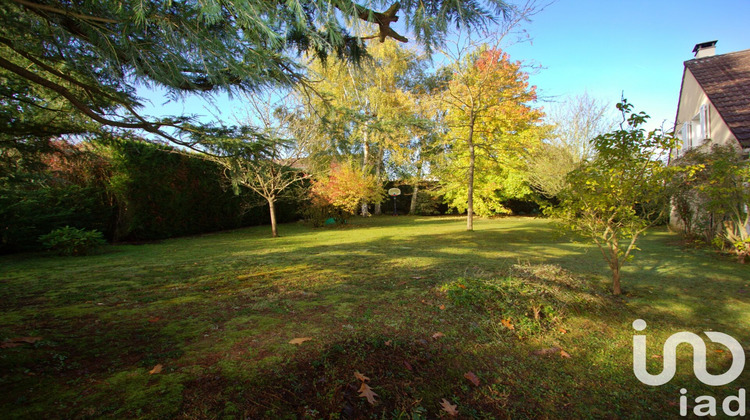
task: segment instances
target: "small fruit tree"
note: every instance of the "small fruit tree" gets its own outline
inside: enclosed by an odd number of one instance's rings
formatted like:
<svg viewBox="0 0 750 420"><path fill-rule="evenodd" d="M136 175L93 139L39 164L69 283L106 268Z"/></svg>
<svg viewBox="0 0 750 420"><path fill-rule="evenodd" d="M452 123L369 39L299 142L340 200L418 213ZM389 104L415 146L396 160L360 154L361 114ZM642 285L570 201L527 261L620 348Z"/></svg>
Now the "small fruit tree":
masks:
<svg viewBox="0 0 750 420"><path fill-rule="evenodd" d="M595 157L583 163L580 168L569 174L567 187L560 193L560 203L558 207L548 209L548 213L558 218L564 227L592 240L598 247L612 272L612 285L615 296L621 294L620 276L623 265L632 258L638 237L666 216L669 206L670 189L668 181L676 168L668 166L664 160L672 148L676 147L676 138L659 130L647 131L642 127L649 117L643 112L633 113L633 105L624 100L616 106L624 117L619 129L594 138Z"/></svg>

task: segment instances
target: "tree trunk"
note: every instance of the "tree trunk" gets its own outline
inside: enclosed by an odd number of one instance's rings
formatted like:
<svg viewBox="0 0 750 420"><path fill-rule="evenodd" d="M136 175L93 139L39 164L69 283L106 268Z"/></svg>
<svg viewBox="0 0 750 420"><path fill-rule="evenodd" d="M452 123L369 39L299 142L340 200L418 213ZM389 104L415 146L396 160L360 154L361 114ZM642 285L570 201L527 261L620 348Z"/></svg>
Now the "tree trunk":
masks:
<svg viewBox="0 0 750 420"><path fill-rule="evenodd" d="M613 290L613 294L617 296L621 294L620 275L620 268L615 266L612 270Z"/></svg>
<svg viewBox="0 0 750 420"><path fill-rule="evenodd" d="M409 214L413 216L416 212L417 202L418 198L419 184L421 177L422 167L420 163L417 168L416 180L413 185L413 191L411 199L410 206Z"/></svg>
<svg viewBox="0 0 750 420"><path fill-rule="evenodd" d="M474 216L473 205L474 179L475 159L475 150L473 140L475 117L472 115L470 119L468 140L469 154L469 161L468 178L467 182L468 186L467 203L467 231L473 231L473 214Z"/></svg>
<svg viewBox="0 0 750 420"><path fill-rule="evenodd" d="M413 187L413 191L410 204L410 208L409 213L410 215L414 215L416 213L417 201L419 187L419 183L418 181L414 183Z"/></svg>
<svg viewBox="0 0 750 420"><path fill-rule="evenodd" d="M369 150L368 137L368 129L366 124L364 130L363 153L363 172L366 176L368 173ZM363 201L361 207L361 216L366 217L370 215L368 208L368 203L365 201Z"/></svg>
<svg viewBox="0 0 750 420"><path fill-rule="evenodd" d="M381 175L381 170L383 163L383 149L381 146L378 150L378 159L376 169L376 178L380 183ZM374 213L376 215L380 215L382 212L381 203L379 202L375 204Z"/></svg>
<svg viewBox="0 0 750 420"><path fill-rule="evenodd" d="M269 206L270 217L271 223L272 233L272 237L278 237L277 228L276 216L275 209L275 198L269 198L271 199L267 199Z"/></svg>

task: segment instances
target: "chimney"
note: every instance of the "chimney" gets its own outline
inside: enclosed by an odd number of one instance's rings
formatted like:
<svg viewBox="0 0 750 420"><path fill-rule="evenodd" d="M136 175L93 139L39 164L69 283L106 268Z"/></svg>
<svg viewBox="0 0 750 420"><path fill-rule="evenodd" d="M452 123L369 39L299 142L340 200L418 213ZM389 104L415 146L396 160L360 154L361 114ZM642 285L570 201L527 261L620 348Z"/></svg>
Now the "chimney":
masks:
<svg viewBox="0 0 750 420"><path fill-rule="evenodd" d="M715 55L716 46L717 40L696 44L692 52L695 54L693 58L701 58L713 56Z"/></svg>

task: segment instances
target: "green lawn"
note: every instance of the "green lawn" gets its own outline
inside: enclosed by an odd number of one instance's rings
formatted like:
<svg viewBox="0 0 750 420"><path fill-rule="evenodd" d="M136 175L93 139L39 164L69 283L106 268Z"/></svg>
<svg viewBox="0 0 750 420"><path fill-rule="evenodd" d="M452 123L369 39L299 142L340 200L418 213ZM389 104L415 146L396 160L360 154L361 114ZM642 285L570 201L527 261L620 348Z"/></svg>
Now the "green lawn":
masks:
<svg viewBox="0 0 750 420"><path fill-rule="evenodd" d="M676 378L661 388L642 385L632 373L632 321L640 317L648 321L649 354L662 355L661 345L673 332L717 330L731 335L750 349L750 269L712 251L680 247L679 237L659 228L643 238L635 260L623 272L624 297L616 299L609 294L608 272L596 248L561 237L548 220L527 218L477 220L475 232L466 232L463 218L382 217L356 220L345 226L314 230L300 224L280 225L281 238L271 239L268 226L166 241L156 244L111 246L101 255L65 258L40 255L14 255L0 258L0 340L41 336L40 341L0 349L0 413L9 418L448 418L439 405L443 398L457 405L461 418L629 418L678 417L679 388L686 388L691 399L701 395L727 396L750 384L747 372L729 386L707 387L694 378L689 347L681 351ZM721 373L731 364L731 355L720 346L709 345L709 372ZM375 406L357 394L360 386L355 370L370 378L367 383L377 395ZM652 374L661 370L661 358L650 359ZM480 379L478 387L463 376L470 371ZM296 346L288 341L305 336L312 339ZM162 372L149 373L159 364Z"/></svg>

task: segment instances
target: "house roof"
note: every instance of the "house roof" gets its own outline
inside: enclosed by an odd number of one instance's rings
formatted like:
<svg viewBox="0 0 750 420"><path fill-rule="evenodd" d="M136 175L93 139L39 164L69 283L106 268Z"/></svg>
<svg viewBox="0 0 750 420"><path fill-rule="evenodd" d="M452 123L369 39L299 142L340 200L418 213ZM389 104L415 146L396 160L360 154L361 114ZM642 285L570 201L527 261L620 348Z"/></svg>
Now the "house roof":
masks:
<svg viewBox="0 0 750 420"><path fill-rule="evenodd" d="M690 60L685 62L685 68L689 69L729 128L743 147L750 147L750 49L741 51Z"/></svg>

